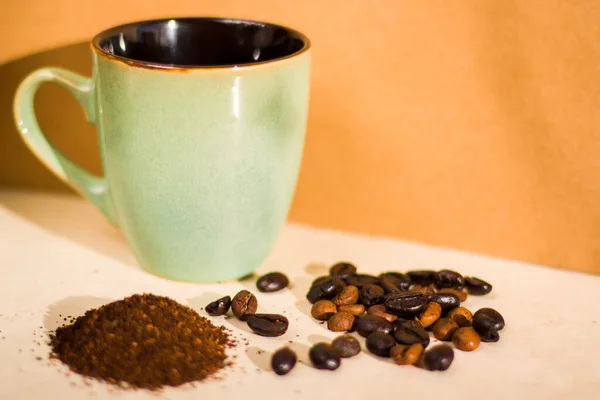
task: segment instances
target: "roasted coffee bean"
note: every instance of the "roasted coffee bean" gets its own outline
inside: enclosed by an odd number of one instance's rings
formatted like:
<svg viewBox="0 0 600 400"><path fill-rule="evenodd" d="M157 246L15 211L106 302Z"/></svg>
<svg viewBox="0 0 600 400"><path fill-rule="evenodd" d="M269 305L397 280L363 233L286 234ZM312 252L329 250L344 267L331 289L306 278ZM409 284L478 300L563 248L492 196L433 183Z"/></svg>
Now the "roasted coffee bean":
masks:
<svg viewBox="0 0 600 400"><path fill-rule="evenodd" d="M471 326L471 321L468 320L465 316L460 314L457 314L452 317L452 318L457 324L459 328L462 327L466 327Z"/></svg>
<svg viewBox="0 0 600 400"><path fill-rule="evenodd" d="M330 319L332 315L333 315L337 312L337 308L335 304L331 301L327 300L318 300L311 308L311 313L312 317L318 320L322 321L326 321Z"/></svg>
<svg viewBox="0 0 600 400"><path fill-rule="evenodd" d="M419 343L426 347L429 345L430 340L428 332L425 329L420 323L412 320L406 320L404 321L400 321L395 324L394 335L398 343L410 345L410 344Z"/></svg>
<svg viewBox="0 0 600 400"><path fill-rule="evenodd" d="M319 284L322 283L331 278L331 276L320 276L316 278L315 278L311 284L311 287Z"/></svg>
<svg viewBox="0 0 600 400"><path fill-rule="evenodd" d="M457 296L460 302L464 302L468 299L468 294L465 289L459 290L452 288L444 288L437 291L439 293L444 293L453 294Z"/></svg>
<svg viewBox="0 0 600 400"><path fill-rule="evenodd" d="M314 367L318 369L331 370L335 370L340 367L341 361L340 356L335 353L332 348L330 344L321 342L312 346L309 351L309 357Z"/></svg>
<svg viewBox="0 0 600 400"><path fill-rule="evenodd" d="M465 326L469 326L471 323L473 315L472 315L471 311L464 307L456 307L449 311L446 315L446 317L454 319L460 327Z"/></svg>
<svg viewBox="0 0 600 400"><path fill-rule="evenodd" d="M294 351L286 347L284 347L276 351L273 355L271 361L271 366L274 372L278 375L284 375L290 372L295 366L297 361L297 357Z"/></svg>
<svg viewBox="0 0 600 400"><path fill-rule="evenodd" d="M285 316L277 314L253 314L248 316L247 320L247 324L253 331L259 335L269 337L275 337L283 335L288 330L289 322Z"/></svg>
<svg viewBox="0 0 600 400"><path fill-rule="evenodd" d="M400 288L401 287L396 286L392 279L388 278L389 277L385 277L381 280L380 285L384 290L386 294L393 293L400 293L408 291Z"/></svg>
<svg viewBox="0 0 600 400"><path fill-rule="evenodd" d="M354 304L350 305L347 305L339 306L338 309L339 312L345 311L355 316L359 316L363 315L365 311L365 307L361 304Z"/></svg>
<svg viewBox="0 0 600 400"><path fill-rule="evenodd" d="M470 295L486 295L492 291L492 285L478 278L472 277L466 277L464 281L465 281L465 285Z"/></svg>
<svg viewBox="0 0 600 400"><path fill-rule="evenodd" d="M363 315L357 319L355 329L360 335L364 337L368 337L371 333L379 331L385 333L391 333L393 330L393 325L389 321L382 317L374 315Z"/></svg>
<svg viewBox="0 0 600 400"><path fill-rule="evenodd" d="M424 353L423 359L423 363L426 368L431 371L444 371L448 369L452 363L454 359L454 352L451 346L444 344L433 346L433 347Z"/></svg>
<svg viewBox="0 0 600 400"><path fill-rule="evenodd" d="M343 288L332 300L334 304L338 306L355 304L358 300L359 296L359 291L357 287L352 285L348 285Z"/></svg>
<svg viewBox="0 0 600 400"><path fill-rule="evenodd" d="M396 345L396 341L394 337L389 334L382 332L377 331L372 333L367 337L366 342L366 346L369 351L374 354L381 357L390 357L390 352L392 348Z"/></svg>
<svg viewBox="0 0 600 400"><path fill-rule="evenodd" d="M452 341L455 347L460 350L465 351L472 351L478 348L480 344L481 340L479 335L473 328L467 327L457 328L452 337Z"/></svg>
<svg viewBox="0 0 600 400"><path fill-rule="evenodd" d="M402 293L398 294L393 294L387 295L384 303L388 312L392 313L404 318L412 318L424 308L428 301L427 297L421 293Z"/></svg>
<svg viewBox="0 0 600 400"><path fill-rule="evenodd" d="M379 277L383 283L384 279L385 280L393 284L403 290L408 290L409 286L410 286L411 282L410 278L406 275L399 272L385 272L387 273L380 274Z"/></svg>
<svg viewBox="0 0 600 400"><path fill-rule="evenodd" d="M231 296L225 296L208 304L205 308L205 310L209 316L219 316L223 315L230 309L231 303Z"/></svg>
<svg viewBox="0 0 600 400"><path fill-rule="evenodd" d="M234 296L231 304L231 308L234 315L239 319L245 321L248 315L254 314L257 310L258 304L256 297L250 292L246 290L242 290Z"/></svg>
<svg viewBox="0 0 600 400"><path fill-rule="evenodd" d="M503 317L499 312L494 309L490 308L480 308L473 316L474 319L477 315L485 315L492 319L494 326L497 331L499 331L503 329L505 325L505 322Z"/></svg>
<svg viewBox="0 0 600 400"><path fill-rule="evenodd" d="M284 274L280 272L272 272L264 275L259 278L256 283L257 288L261 292L273 292L281 290L285 288L289 285L289 281L288 277Z"/></svg>
<svg viewBox="0 0 600 400"><path fill-rule="evenodd" d="M340 262L333 265L330 269L330 275L337 277L341 279L346 279L351 276L356 274L357 268L352 264L348 262Z"/></svg>
<svg viewBox="0 0 600 400"><path fill-rule="evenodd" d="M355 317L351 314L347 312L341 311L332 315L328 321L328 328L330 331L337 332L348 331L352 330L354 323Z"/></svg>
<svg viewBox="0 0 600 400"><path fill-rule="evenodd" d="M461 290L464 286L464 279L460 273L450 270L445 269L437 272L434 277L434 283L437 289L448 288L453 288Z"/></svg>
<svg viewBox="0 0 600 400"><path fill-rule="evenodd" d="M432 284L429 285L421 287L418 291L427 296L433 294L437 292L437 291L434 285Z"/></svg>
<svg viewBox="0 0 600 400"><path fill-rule="evenodd" d="M449 318L441 318L432 326L432 331L435 338L442 341L450 341L454 332L458 329L458 325L453 319Z"/></svg>
<svg viewBox="0 0 600 400"><path fill-rule="evenodd" d="M388 313L386 308L385 305L381 304L377 304L372 306L367 309L367 314L370 315L376 315L384 318L390 322L391 323L395 322L398 318L396 315Z"/></svg>
<svg viewBox="0 0 600 400"><path fill-rule="evenodd" d="M434 276L437 271L431 270L415 270L413 271L408 271L406 274L409 278L413 284L418 284L422 286L426 286L432 284L434 281Z"/></svg>
<svg viewBox="0 0 600 400"><path fill-rule="evenodd" d="M391 357L397 365L411 365L416 363L419 359L423 353L424 348L420 343L415 343L410 345L398 344L393 347L390 352Z"/></svg>
<svg viewBox="0 0 600 400"><path fill-rule="evenodd" d="M331 348L332 352L343 358L349 358L355 356L361 352L361 346L358 340L354 337L348 334L344 334L335 338L331 343Z"/></svg>
<svg viewBox="0 0 600 400"><path fill-rule="evenodd" d="M380 284L380 279L374 276L365 274L354 274L345 279L345 280L348 285L352 285L356 286L360 289L367 284Z"/></svg>
<svg viewBox="0 0 600 400"><path fill-rule="evenodd" d="M430 302L435 302L441 305L443 313L450 310L459 306L460 305L460 301L457 295L450 293L434 293L427 296L427 300Z"/></svg>
<svg viewBox="0 0 600 400"><path fill-rule="evenodd" d="M360 290L359 298L359 302L366 307L373 305L382 303L384 299L385 291L381 286L373 284L365 284Z"/></svg>
<svg viewBox="0 0 600 400"><path fill-rule="evenodd" d="M324 299L330 300L336 296L342 289L345 284L339 279L335 277L330 277L323 281L312 286L309 290L306 296L310 303L314 304L316 301Z"/></svg>
<svg viewBox="0 0 600 400"><path fill-rule="evenodd" d="M436 302L429 302L421 312L417 318L417 321L425 328L429 327L434 323L441 317L442 313L442 308L440 304Z"/></svg>
<svg viewBox="0 0 600 400"><path fill-rule="evenodd" d="M496 325L497 327L495 320L487 314L478 314L476 313L473 317L472 326L475 331L479 334L481 341L486 342L496 342L500 339Z"/></svg>

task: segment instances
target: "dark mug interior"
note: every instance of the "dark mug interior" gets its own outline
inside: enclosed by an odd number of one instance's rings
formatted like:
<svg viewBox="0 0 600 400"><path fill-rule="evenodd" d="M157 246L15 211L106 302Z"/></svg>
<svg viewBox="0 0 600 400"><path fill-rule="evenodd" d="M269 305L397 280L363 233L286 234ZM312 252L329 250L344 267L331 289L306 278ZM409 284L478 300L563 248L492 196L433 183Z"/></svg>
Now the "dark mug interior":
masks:
<svg viewBox="0 0 600 400"><path fill-rule="evenodd" d="M91 44L98 50L109 55L144 65L162 67L211 67L238 66L266 62L288 57L300 52L309 47L309 40L299 32L279 25L247 20L216 18L176 18L137 22L111 28L95 36Z"/></svg>

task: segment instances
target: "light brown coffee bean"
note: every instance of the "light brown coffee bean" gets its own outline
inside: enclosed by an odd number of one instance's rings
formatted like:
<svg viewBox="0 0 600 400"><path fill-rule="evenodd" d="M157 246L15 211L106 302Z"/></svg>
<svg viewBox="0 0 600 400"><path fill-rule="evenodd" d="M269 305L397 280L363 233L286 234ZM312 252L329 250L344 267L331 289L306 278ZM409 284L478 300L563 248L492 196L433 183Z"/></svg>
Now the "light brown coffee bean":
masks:
<svg viewBox="0 0 600 400"><path fill-rule="evenodd" d="M335 332L350 331L354 324L355 319L353 315L347 312L341 311L331 316L331 317L328 321L328 329Z"/></svg>
<svg viewBox="0 0 600 400"><path fill-rule="evenodd" d="M455 347L460 350L465 351L472 351L478 348L481 342L481 339L479 335L473 328L469 327L463 327L457 329L454 333L452 337L452 341Z"/></svg>
<svg viewBox="0 0 600 400"><path fill-rule="evenodd" d="M359 291L357 287L353 285L348 285L341 290L332 300L336 306L351 305L356 303L359 297Z"/></svg>
<svg viewBox="0 0 600 400"><path fill-rule="evenodd" d="M242 290L238 292L232 300L231 307L233 314L239 319L245 321L249 315L256 313L258 305L256 297L252 293L247 290Z"/></svg>
<svg viewBox="0 0 600 400"><path fill-rule="evenodd" d="M455 320L459 326L464 326L471 325L473 316L471 311L464 307L459 306L450 310L446 315L446 317L451 318ZM463 317L468 322L464 325Z"/></svg>
<svg viewBox="0 0 600 400"><path fill-rule="evenodd" d="M468 296L466 289L460 290L452 288L444 288L438 290L438 293L446 293L455 294L459 299L461 303L467 300Z"/></svg>
<svg viewBox="0 0 600 400"><path fill-rule="evenodd" d="M457 323L453 319L449 318L441 318L434 323L432 330L435 338L442 341L450 341L454 333L458 328Z"/></svg>
<svg viewBox="0 0 600 400"><path fill-rule="evenodd" d="M416 319L422 326L426 328L430 326L436 322L441 316L442 312L442 308L440 304L436 302L430 302L424 308Z"/></svg>
<svg viewBox="0 0 600 400"><path fill-rule="evenodd" d="M398 344L393 347L390 352L392 358L396 364L401 365L411 365L416 363L419 359L423 353L424 349L423 345L419 343L415 343L410 345Z"/></svg>
<svg viewBox="0 0 600 400"><path fill-rule="evenodd" d="M337 308L335 304L331 301L327 300L319 300L312 305L311 311L311 315L316 319L322 321L326 321L330 319L332 315L337 312Z"/></svg>
<svg viewBox="0 0 600 400"><path fill-rule="evenodd" d="M367 310L367 314L370 315L374 315L379 316L386 319L387 320L392 323L396 321L399 318L396 315L388 313L386 307L382 304L377 304L379 305L374 305L368 308Z"/></svg>
<svg viewBox="0 0 600 400"><path fill-rule="evenodd" d="M343 312L341 311L347 312L353 315L354 316L360 316L364 314L365 310L365 309L364 305L360 304L354 304L350 305L347 305L339 306L338 309L339 312Z"/></svg>

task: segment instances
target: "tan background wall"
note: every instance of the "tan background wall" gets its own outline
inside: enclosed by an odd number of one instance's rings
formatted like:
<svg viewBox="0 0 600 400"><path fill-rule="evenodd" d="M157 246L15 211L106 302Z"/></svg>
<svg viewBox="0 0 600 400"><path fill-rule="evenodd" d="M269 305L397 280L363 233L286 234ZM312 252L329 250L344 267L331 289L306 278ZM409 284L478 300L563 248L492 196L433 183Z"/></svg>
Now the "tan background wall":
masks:
<svg viewBox="0 0 600 400"><path fill-rule="evenodd" d="M313 90L305 160L291 219L315 225L393 236L579 270L600 272L600 3L596 1L511 0L435 1L294 1L268 0L190 1L106 0L86 11L78 0L29 0L25 2L0 0L0 34L4 39L0 48L0 184L64 188L31 157L17 138L10 115L10 102L17 83L27 72L41 65L56 64L89 74L90 56L86 44L63 47L42 54L28 55L89 39L94 33L112 25L138 19L196 14L256 18L292 25L311 36L314 46ZM87 126L74 100L56 88L44 87L37 101L41 124L59 147L93 171L100 171L93 127Z"/></svg>

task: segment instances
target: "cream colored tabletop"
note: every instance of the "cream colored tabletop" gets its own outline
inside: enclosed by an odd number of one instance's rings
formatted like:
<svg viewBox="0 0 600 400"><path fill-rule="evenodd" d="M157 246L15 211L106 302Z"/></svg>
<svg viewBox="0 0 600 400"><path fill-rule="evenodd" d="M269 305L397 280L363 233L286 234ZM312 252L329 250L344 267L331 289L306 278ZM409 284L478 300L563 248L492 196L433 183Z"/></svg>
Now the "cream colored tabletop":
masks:
<svg viewBox="0 0 600 400"><path fill-rule="evenodd" d="M202 285L171 282L143 272L136 264L122 237L92 207L77 197L3 191L0 197L0 399L201 399L373 399L380 398L461 399L600 399L600 278L395 240L362 236L292 225L286 227L268 260L259 272L278 270L288 274L293 284L289 290L270 294L258 293L259 307L266 312L286 313L291 326L284 336L277 338L260 338L232 319L214 318L214 323L223 324L250 342L231 350L230 355L237 355L235 365L220 378L190 387L168 389L157 395L141 391L121 391L100 383L88 384L57 362L48 362L47 331L57 327L58 314L78 316L88 309L136 293L148 292L169 296L198 310L216 297L234 293L245 287L253 288L252 281ZM493 283L494 291L486 297L470 297L464 305L471 309L487 306L494 307L504 315L507 324L498 343L484 343L473 353L456 352L454 362L448 371L433 373L414 367L402 367L364 352L352 359L343 360L341 367L333 372L313 369L307 359L308 345L337 336L310 318L308 303L304 297L309 283L330 264L340 260L351 260L364 272L377 273L390 270L451 268L463 273L476 275ZM280 377L268 370L270 352L290 342L302 362L288 375Z"/></svg>

